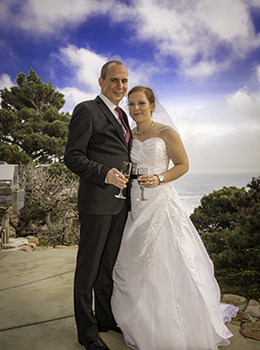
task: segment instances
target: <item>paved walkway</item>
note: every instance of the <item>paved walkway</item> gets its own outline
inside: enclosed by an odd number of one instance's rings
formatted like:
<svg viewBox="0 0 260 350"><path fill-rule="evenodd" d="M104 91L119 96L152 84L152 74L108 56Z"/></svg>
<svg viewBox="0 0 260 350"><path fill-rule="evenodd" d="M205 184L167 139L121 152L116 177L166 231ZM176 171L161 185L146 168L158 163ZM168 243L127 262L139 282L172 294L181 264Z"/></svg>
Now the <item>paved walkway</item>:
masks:
<svg viewBox="0 0 260 350"><path fill-rule="evenodd" d="M73 278L77 249L55 249L53 250L28 252L16 251L0 251L0 349L5 350L82 350L85 349L78 344L73 313ZM234 335L230 346L218 349L237 350L260 350L260 342L245 338L239 334L239 327L229 324L228 326ZM112 332L100 333L103 339L112 350L126 350L131 348L126 347L122 335Z"/></svg>

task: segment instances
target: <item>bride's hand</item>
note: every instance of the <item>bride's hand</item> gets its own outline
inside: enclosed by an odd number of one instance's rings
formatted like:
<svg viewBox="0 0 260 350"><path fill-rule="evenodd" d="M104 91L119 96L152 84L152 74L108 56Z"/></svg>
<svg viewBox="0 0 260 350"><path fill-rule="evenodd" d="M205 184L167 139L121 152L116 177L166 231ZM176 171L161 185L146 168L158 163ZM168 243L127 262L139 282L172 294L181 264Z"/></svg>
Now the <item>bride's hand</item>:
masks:
<svg viewBox="0 0 260 350"><path fill-rule="evenodd" d="M141 179L142 183L145 188L150 188L155 187L159 185L159 181L158 176L154 175L144 175L140 176L140 181Z"/></svg>

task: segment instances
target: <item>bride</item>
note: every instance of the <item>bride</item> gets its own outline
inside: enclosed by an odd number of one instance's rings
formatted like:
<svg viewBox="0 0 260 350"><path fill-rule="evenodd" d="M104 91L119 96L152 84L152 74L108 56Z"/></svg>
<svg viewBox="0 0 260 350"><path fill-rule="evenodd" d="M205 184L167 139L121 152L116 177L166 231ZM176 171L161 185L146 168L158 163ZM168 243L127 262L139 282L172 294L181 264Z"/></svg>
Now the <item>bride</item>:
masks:
<svg viewBox="0 0 260 350"><path fill-rule="evenodd" d="M123 333L127 346L137 350L217 350L219 346L227 346L232 335L224 323L236 315L237 308L220 303L220 289L214 276L213 265L197 232L182 206L179 198L171 182L188 171L188 159L180 137L175 128L155 121L151 118L156 107L154 93L149 87L136 86L128 93L129 113L137 125L133 130L133 144L131 152L132 161L137 163L137 167L147 167L149 175L143 175L140 179L144 187L144 196L147 201L138 201L140 189L136 180L132 180L132 209L127 221L118 258L113 271L114 287L111 303L114 316ZM170 159L175 166L168 169Z"/></svg>

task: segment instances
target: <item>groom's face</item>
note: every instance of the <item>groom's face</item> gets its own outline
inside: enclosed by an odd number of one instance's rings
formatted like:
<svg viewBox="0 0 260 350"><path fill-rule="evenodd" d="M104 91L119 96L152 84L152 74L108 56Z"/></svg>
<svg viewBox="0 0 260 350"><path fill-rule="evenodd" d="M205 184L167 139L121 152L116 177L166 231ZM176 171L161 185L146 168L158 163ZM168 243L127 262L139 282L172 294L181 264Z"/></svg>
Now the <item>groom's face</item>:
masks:
<svg viewBox="0 0 260 350"><path fill-rule="evenodd" d="M120 104L119 103L125 95L127 91L128 85L128 73L126 67L123 65L118 65L114 63L108 67L108 68L105 80L100 77L99 80L99 86L100 84L102 94L107 97L110 101L116 105Z"/></svg>

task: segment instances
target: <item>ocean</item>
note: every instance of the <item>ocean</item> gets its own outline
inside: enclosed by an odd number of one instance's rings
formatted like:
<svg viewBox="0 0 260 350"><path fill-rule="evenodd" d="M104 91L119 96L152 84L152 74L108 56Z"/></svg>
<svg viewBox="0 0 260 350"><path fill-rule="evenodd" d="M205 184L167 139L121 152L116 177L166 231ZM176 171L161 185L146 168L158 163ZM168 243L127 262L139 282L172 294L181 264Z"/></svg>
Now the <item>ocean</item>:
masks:
<svg viewBox="0 0 260 350"><path fill-rule="evenodd" d="M193 213L194 209L200 205L200 201L203 196L208 194L216 190L222 189L224 186L228 187L232 186L236 186L238 188L246 187L249 182L250 184L252 177L256 177L260 176L260 173L242 173L238 174L234 173L230 174L226 173L220 174L211 173L207 174L196 174L188 173L173 182L173 184L179 195L182 203L186 211L189 216Z"/></svg>

